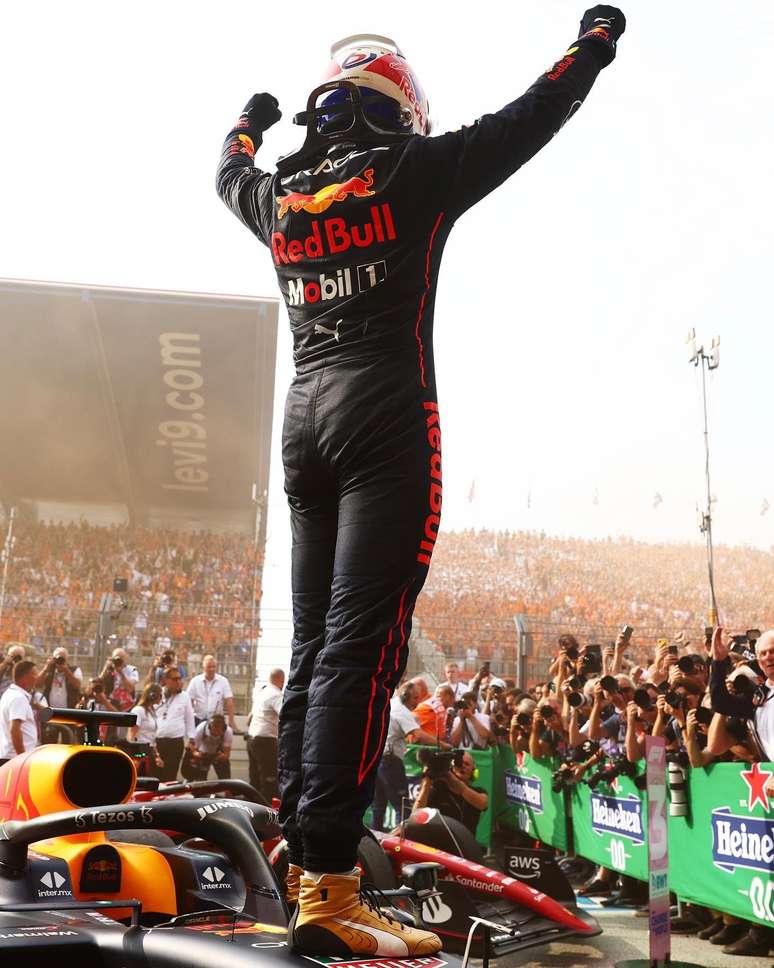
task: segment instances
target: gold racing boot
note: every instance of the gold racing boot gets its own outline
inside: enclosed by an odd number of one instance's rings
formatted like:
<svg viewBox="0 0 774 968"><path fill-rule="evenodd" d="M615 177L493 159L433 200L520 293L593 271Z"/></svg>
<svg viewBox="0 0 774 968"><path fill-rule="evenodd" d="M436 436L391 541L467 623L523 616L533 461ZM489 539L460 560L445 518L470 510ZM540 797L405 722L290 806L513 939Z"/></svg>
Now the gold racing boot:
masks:
<svg viewBox="0 0 774 968"><path fill-rule="evenodd" d="M366 888L361 890L358 871L347 874L311 874L305 871L301 878L298 908L291 919L288 931L289 948L300 954L338 956L345 958L364 955L371 957L419 957L434 954L441 949L441 941L435 934L409 926L379 908L374 895Z"/></svg>
<svg viewBox="0 0 774 968"><path fill-rule="evenodd" d="M285 898L287 904L292 913L294 911L298 903L301 877L303 873L303 869L298 865L290 863L288 869L286 880L286 893Z"/></svg>

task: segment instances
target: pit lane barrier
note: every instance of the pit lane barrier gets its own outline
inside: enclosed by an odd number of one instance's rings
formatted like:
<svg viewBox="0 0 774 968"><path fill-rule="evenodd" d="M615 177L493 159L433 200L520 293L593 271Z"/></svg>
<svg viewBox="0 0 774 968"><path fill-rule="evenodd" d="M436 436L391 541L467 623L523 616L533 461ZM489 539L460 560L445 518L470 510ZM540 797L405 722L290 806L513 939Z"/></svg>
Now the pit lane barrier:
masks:
<svg viewBox="0 0 774 968"><path fill-rule="evenodd" d="M774 773L774 763L721 763L702 768L686 768L688 815L668 818L670 888L679 898L768 926L774 926L774 799L765 794L765 783ZM552 774L560 763L551 759L534 759L524 752L516 755L510 747L503 745L485 750L470 750L479 773L472 784L487 791L490 804L479 820L475 839L490 853L496 825L507 826L566 853L570 852L642 881L648 882L647 795L629 777L619 776L610 784L602 782L593 790L583 781L570 791L552 792ZM410 745L405 760L411 799L415 799L421 780L422 767L416 756L419 746ZM645 763L638 763L638 774L644 773Z"/></svg>
<svg viewBox="0 0 774 968"><path fill-rule="evenodd" d="M768 926L774 925L774 802L765 791L765 783L774 773L774 764L719 763L703 768L686 768L688 814L668 817L669 886L679 898ZM557 800L571 821L572 848L577 855L643 881L648 881L648 798L629 777L620 776L610 783L601 782L593 790L583 782L557 794L550 789L554 760L535 760L521 753L505 771L502 783L511 809L498 814L498 820L565 852L567 835L556 825ZM644 760L638 764L638 773L644 772Z"/></svg>

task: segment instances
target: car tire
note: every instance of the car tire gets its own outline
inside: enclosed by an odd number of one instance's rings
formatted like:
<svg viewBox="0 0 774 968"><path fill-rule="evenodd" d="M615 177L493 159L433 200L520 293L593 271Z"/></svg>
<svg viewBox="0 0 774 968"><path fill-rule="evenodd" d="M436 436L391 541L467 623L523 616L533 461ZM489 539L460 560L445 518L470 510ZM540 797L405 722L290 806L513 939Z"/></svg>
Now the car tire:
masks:
<svg viewBox="0 0 774 968"><path fill-rule="evenodd" d="M373 885L380 890L395 890L398 886L391 864L378 841L369 834L362 838L359 845L357 860L363 872L362 881Z"/></svg>
<svg viewBox="0 0 774 968"><path fill-rule="evenodd" d="M405 824L404 835L406 839L418 842L464 858L479 864L485 864L484 851L468 828L456 819L440 815L428 823L420 824L410 820Z"/></svg>

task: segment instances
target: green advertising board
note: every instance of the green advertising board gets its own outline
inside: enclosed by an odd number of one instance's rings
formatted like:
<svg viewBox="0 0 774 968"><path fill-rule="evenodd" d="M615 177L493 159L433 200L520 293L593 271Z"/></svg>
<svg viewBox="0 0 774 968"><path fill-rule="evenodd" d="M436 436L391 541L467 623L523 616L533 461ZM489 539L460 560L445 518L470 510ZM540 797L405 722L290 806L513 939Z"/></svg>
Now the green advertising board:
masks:
<svg viewBox="0 0 774 968"><path fill-rule="evenodd" d="M774 774L774 764L750 764L727 763L689 771L688 816L669 818L670 886L681 897L739 917L769 925L774 924L774 799L770 800L764 789L765 782Z"/></svg>
<svg viewBox="0 0 774 968"><path fill-rule="evenodd" d="M504 773L504 791L509 809L497 819L566 853L568 844L567 831L567 811L564 792L552 792L552 775L555 765L552 759L532 759L523 754L511 758L515 761Z"/></svg>
<svg viewBox="0 0 774 968"><path fill-rule="evenodd" d="M620 775L612 784L600 783L593 790L585 783L577 784L570 793L575 852L606 867L642 880L648 880L647 816L647 797L637 789L632 779Z"/></svg>

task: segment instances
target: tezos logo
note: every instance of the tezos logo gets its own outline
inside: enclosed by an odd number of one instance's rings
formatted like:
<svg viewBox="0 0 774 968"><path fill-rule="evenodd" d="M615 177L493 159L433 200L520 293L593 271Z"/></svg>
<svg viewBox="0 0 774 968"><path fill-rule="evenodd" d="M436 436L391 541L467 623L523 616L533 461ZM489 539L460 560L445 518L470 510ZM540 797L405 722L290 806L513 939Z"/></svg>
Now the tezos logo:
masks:
<svg viewBox="0 0 774 968"><path fill-rule="evenodd" d="M542 781L537 777L522 776L518 774L507 772L505 776L506 782L506 798L510 802L525 806L531 809L533 813L541 814L544 810L542 796Z"/></svg>
<svg viewBox="0 0 774 968"><path fill-rule="evenodd" d="M114 811L94 810L82 812L75 816L76 827L82 829L89 825L99 828L118 824L135 823L138 818L144 823L151 824L153 817L152 809L142 806L139 811L132 809Z"/></svg>

